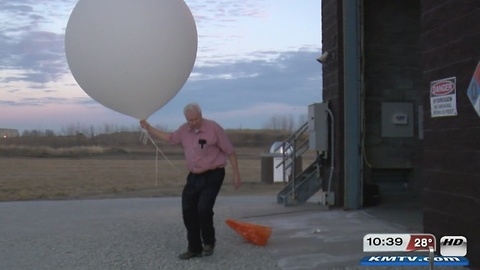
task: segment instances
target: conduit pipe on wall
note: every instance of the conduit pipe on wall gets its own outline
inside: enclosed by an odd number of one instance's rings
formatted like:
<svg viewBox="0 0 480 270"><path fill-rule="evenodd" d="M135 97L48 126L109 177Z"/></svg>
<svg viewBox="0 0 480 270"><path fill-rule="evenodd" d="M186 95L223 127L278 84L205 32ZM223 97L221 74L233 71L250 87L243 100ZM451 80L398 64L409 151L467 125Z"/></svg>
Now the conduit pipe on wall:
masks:
<svg viewBox="0 0 480 270"><path fill-rule="evenodd" d="M361 200L362 196L361 188L362 184L361 171L361 114L360 106L361 102L360 95L361 88L360 57L360 31L359 27L360 23L360 0L343 0L343 29L344 41L343 39L344 53L344 143L345 147L344 158L344 170L345 174L344 183L344 208L348 210L351 209L360 209L362 206Z"/></svg>

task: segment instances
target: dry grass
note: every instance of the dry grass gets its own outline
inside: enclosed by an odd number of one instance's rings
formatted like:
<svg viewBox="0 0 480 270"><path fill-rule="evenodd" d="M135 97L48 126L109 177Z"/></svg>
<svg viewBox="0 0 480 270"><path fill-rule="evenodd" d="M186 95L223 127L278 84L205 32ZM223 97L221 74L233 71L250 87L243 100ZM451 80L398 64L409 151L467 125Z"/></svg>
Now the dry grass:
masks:
<svg viewBox="0 0 480 270"><path fill-rule="evenodd" d="M56 156L58 157L75 156L98 155L107 153L108 149L104 147L100 146L90 146L68 147L62 147L56 148L48 146L37 146L35 147L23 145L0 145L0 152L6 154L10 153L10 155L18 155L20 154L24 156Z"/></svg>
<svg viewBox="0 0 480 270"><path fill-rule="evenodd" d="M188 172L185 168L182 149L159 142L159 146L170 162L158 153L158 161L156 161L156 148L151 144L144 145L138 142L138 134L114 134L110 139L105 134L89 140L83 137L63 138L45 138L37 140L19 138L13 141L0 141L0 201L25 200L94 198L180 196ZM284 183L263 183L261 177L261 154L267 152L272 141L278 140L279 132L242 131L228 134L236 147L243 184L239 190L234 190L231 184L231 171L227 165L227 174L221 191L221 195L276 194L284 187ZM313 156L306 156L303 162L304 169L313 160Z"/></svg>
<svg viewBox="0 0 480 270"><path fill-rule="evenodd" d="M150 159L98 158L82 158L76 159L54 158L0 158L0 169L2 176L0 180L0 201L23 200L97 198L130 197L180 196L187 172L183 160L170 160L173 166L163 158L156 163L154 154ZM235 192L231 184L231 172L227 166L227 175L221 193L223 195L276 194L284 187L283 183L262 183L261 178L261 162L259 158L239 158L239 165L241 170L243 186Z"/></svg>

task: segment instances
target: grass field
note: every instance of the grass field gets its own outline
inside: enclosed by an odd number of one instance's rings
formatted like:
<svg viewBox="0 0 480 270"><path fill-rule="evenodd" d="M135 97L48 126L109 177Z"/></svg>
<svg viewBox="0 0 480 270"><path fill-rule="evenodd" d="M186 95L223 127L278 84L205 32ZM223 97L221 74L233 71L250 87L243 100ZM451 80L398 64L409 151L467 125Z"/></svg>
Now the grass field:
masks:
<svg viewBox="0 0 480 270"><path fill-rule="evenodd" d="M139 143L137 134L129 133L125 134L114 134L109 137L104 135L89 139L83 137L23 138L0 142L0 201L96 198L180 196L187 173L185 166L182 149L162 143L157 144L168 160L163 155L156 151L156 147L150 143L146 145ZM271 142L287 135L273 132L242 131L228 133L236 148L243 185L239 190L233 190L230 167L228 166L225 180L220 195L276 194L284 187L284 183L262 183L261 154L268 152ZM306 155L303 160L303 168L313 161L313 156Z"/></svg>
<svg viewBox="0 0 480 270"><path fill-rule="evenodd" d="M164 160L158 160L158 175L155 160L94 159L18 158L2 158L0 163L2 177L0 181L0 200L72 199L79 198L96 198L133 196L137 197L150 196L179 196L187 173L184 168L183 161L177 160L172 161L174 167ZM242 169L242 176L244 184L238 193L254 193L279 189L280 185L272 185L262 184L259 177L260 173L260 168L256 160L242 160L239 165ZM230 184L230 175L228 171L222 191L223 194L233 194L233 189Z"/></svg>
<svg viewBox="0 0 480 270"><path fill-rule="evenodd" d="M2 176L0 180L0 201L25 200L98 198L131 197L180 196L187 172L183 159L176 159L168 161L164 159L155 160L155 155L151 156L131 159L124 156L74 158L0 158L0 170ZM284 183L263 183L261 177L261 160L259 155L257 158L239 155L239 164L243 184L240 189L234 190L231 184L232 176L228 165L225 181L220 195L276 194L284 187Z"/></svg>

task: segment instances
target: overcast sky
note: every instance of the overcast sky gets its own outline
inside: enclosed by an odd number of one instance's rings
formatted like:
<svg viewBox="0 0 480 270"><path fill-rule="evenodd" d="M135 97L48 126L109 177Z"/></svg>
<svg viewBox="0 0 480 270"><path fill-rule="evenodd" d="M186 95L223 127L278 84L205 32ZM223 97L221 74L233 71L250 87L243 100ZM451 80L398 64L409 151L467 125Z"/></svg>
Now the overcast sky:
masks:
<svg viewBox="0 0 480 270"><path fill-rule="evenodd" d="M196 62L190 77L178 94L167 104L149 118L150 123L173 129L184 122L182 110L186 103L196 101L202 106L204 117L215 120L227 128L264 128L273 116L292 117L295 121L302 115L306 115L308 104L321 101L321 66L315 59L321 54L321 19L320 0L185 0L195 18L198 34L198 49ZM111 110L95 102L79 87L71 74L66 61L64 47L64 33L69 16L77 1L71 0L0 0L0 128L52 130L59 131L68 126L93 126L112 125L133 127L138 125L138 120Z"/></svg>

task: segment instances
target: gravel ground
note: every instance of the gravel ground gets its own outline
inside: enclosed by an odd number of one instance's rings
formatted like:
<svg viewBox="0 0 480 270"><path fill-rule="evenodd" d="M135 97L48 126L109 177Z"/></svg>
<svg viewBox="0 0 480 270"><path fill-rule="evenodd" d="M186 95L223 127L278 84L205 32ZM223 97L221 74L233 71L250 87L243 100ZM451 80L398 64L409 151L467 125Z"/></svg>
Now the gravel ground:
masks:
<svg viewBox="0 0 480 270"><path fill-rule="evenodd" d="M61 201L13 202L0 203L0 216L2 220L0 224L0 269L19 270L34 269L198 269L280 269L275 260L265 248L247 243L227 226L223 221L228 217L235 217L231 206L217 204L215 218L217 233L217 247L213 256L183 261L177 259L177 255L186 249L185 231L180 214L180 198L154 198L152 199L125 199Z"/></svg>
<svg viewBox="0 0 480 270"><path fill-rule="evenodd" d="M379 219L363 211L320 210L319 206L287 208L275 203L275 196L240 196L236 197L219 197L215 209L215 221L217 233L217 246L212 256L183 261L176 257L186 249L185 231L180 212L180 197L56 201L0 202L0 270L87 269L145 269L166 270L187 269L211 269L234 270L238 269L293 270L327 269L364 270L410 269L401 267L358 267L359 258L363 256L360 245L364 232L403 232L401 227ZM274 234L265 248L248 243L225 224L227 218L239 219L274 227ZM461 267L449 267L449 269L468 269ZM414 269L429 269L427 266Z"/></svg>

